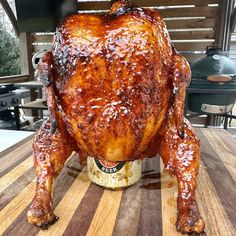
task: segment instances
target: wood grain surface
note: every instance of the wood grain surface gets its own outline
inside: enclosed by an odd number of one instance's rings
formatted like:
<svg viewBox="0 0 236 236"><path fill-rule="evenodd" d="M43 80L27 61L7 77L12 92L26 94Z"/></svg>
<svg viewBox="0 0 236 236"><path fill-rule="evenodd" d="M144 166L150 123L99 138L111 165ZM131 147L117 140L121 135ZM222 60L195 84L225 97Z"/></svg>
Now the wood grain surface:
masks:
<svg viewBox="0 0 236 236"><path fill-rule="evenodd" d="M55 183L54 202L54 212L61 218L47 230L42 230L26 222L26 212L34 195L35 179L32 156L31 137L0 153L0 235L72 235L121 236L126 235L137 236L154 236L158 235L171 236L182 235L175 230L177 189L176 180L163 171L163 165L159 157L143 160L142 175L140 181L131 187L120 191L113 191L105 190L90 182L87 176L87 169L79 164L77 154L73 154L66 164ZM212 236L236 236L236 213L235 209L236 201L236 141L223 129L196 129L197 134L201 141L201 164L198 179L197 198L199 207L206 224L206 234Z"/></svg>

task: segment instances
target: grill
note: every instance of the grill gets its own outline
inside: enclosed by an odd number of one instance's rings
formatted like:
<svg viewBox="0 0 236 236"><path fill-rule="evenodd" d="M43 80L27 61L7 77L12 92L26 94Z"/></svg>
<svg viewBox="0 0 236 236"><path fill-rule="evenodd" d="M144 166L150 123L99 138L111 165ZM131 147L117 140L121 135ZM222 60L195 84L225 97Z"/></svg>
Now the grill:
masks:
<svg viewBox="0 0 236 236"><path fill-rule="evenodd" d="M193 112L200 114L215 114L219 115L224 114L231 112L235 102L236 98L236 65L226 55L220 48L214 47L210 47L212 48L207 48L205 56L194 62L191 66L192 74L192 78L189 90L193 89L196 93L189 94L188 101L188 109ZM202 92L206 90L206 93Z"/></svg>
<svg viewBox="0 0 236 236"><path fill-rule="evenodd" d="M15 122L17 130L18 129L20 128L19 119L19 112L18 107L21 103L21 99L24 98L31 96L29 90L21 89L17 89L17 88L14 84L4 83L5 84L0 84L0 128L9 128L13 126L13 122ZM12 114L12 110L10 110L10 108L14 108L14 117Z"/></svg>

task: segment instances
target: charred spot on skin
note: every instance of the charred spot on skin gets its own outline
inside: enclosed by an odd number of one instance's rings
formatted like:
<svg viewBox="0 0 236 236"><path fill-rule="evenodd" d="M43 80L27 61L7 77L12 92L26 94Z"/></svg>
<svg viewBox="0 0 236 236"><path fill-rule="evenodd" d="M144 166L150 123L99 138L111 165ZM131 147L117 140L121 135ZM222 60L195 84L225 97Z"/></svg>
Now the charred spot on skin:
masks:
<svg viewBox="0 0 236 236"><path fill-rule="evenodd" d="M83 92L83 89L82 88L78 88L77 91L77 95L80 95L81 96Z"/></svg>
<svg viewBox="0 0 236 236"><path fill-rule="evenodd" d="M98 71L99 69L99 68L96 64L94 67L94 70Z"/></svg>
<svg viewBox="0 0 236 236"><path fill-rule="evenodd" d="M113 13L112 13L111 17L113 18L114 17L120 16L130 12L133 12L134 11L134 7L132 6L123 6L119 8Z"/></svg>
<svg viewBox="0 0 236 236"><path fill-rule="evenodd" d="M83 124L79 123L78 122L77 127L82 130L83 128L84 130L84 128Z"/></svg>
<svg viewBox="0 0 236 236"><path fill-rule="evenodd" d="M174 87L173 90L173 94L176 95L178 94L179 90L179 88L178 87Z"/></svg>
<svg viewBox="0 0 236 236"><path fill-rule="evenodd" d="M121 101L125 103L128 101L129 101L129 99L127 95L124 90L118 90L116 94L118 98L120 98Z"/></svg>
<svg viewBox="0 0 236 236"><path fill-rule="evenodd" d="M57 128L57 123L56 119L53 119L51 122L51 133L54 134Z"/></svg>
<svg viewBox="0 0 236 236"><path fill-rule="evenodd" d="M47 73L44 72L41 77L41 80L43 84L45 87L49 87L52 83L51 79L51 75L47 70Z"/></svg>
<svg viewBox="0 0 236 236"><path fill-rule="evenodd" d="M123 89L119 89L119 91L118 89L116 93L117 97L121 97L125 94Z"/></svg>
<svg viewBox="0 0 236 236"><path fill-rule="evenodd" d="M43 230L48 230L48 228L49 226L54 224L59 218L58 216L54 216L52 220L46 223L41 225L36 225Z"/></svg>
<svg viewBox="0 0 236 236"><path fill-rule="evenodd" d="M192 226L190 227L194 226L194 221L191 217L189 220L188 218L188 222L189 226Z"/></svg>
<svg viewBox="0 0 236 236"><path fill-rule="evenodd" d="M88 140L88 135L84 133L82 133L82 139L84 140Z"/></svg>
<svg viewBox="0 0 236 236"><path fill-rule="evenodd" d="M168 174L174 173L174 165L171 163L167 163L167 164L164 169L164 171L170 173Z"/></svg>
<svg viewBox="0 0 236 236"><path fill-rule="evenodd" d="M179 137L183 140L185 138L185 134L184 129L181 129L179 132Z"/></svg>
<svg viewBox="0 0 236 236"><path fill-rule="evenodd" d="M80 61L83 63L84 62L88 62L88 57L83 55L79 57Z"/></svg>
<svg viewBox="0 0 236 236"><path fill-rule="evenodd" d="M86 121L90 123L95 119L95 113L89 113L86 117Z"/></svg>

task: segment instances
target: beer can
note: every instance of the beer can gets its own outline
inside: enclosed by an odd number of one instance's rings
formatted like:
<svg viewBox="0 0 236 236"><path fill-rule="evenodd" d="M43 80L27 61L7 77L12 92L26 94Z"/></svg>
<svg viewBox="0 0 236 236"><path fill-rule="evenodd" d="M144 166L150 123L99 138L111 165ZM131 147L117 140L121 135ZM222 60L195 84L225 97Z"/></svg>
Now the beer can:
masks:
<svg viewBox="0 0 236 236"><path fill-rule="evenodd" d="M141 174L141 165L142 161L140 160L129 161L113 162L102 160L96 159L92 157L88 157L87 159L88 175L91 181L98 185L108 189L116 190L123 189L134 184L135 183L140 180Z"/></svg>

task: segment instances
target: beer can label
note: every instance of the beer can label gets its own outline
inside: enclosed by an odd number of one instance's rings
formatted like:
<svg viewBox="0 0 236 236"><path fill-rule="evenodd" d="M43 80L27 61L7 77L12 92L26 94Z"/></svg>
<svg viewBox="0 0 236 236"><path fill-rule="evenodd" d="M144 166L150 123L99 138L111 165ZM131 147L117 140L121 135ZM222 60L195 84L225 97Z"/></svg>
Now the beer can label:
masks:
<svg viewBox="0 0 236 236"><path fill-rule="evenodd" d="M127 187L135 183L140 179L141 175L141 160L129 161L116 162L112 162L104 160L98 160L92 157L88 157L87 160L88 174L91 181L97 184L106 188L115 189L113 190Z"/></svg>
<svg viewBox="0 0 236 236"><path fill-rule="evenodd" d="M112 162L103 160L99 160L95 159L95 162L98 168L103 172L109 174L115 173L119 171L120 170L122 169L125 164L125 162Z"/></svg>

